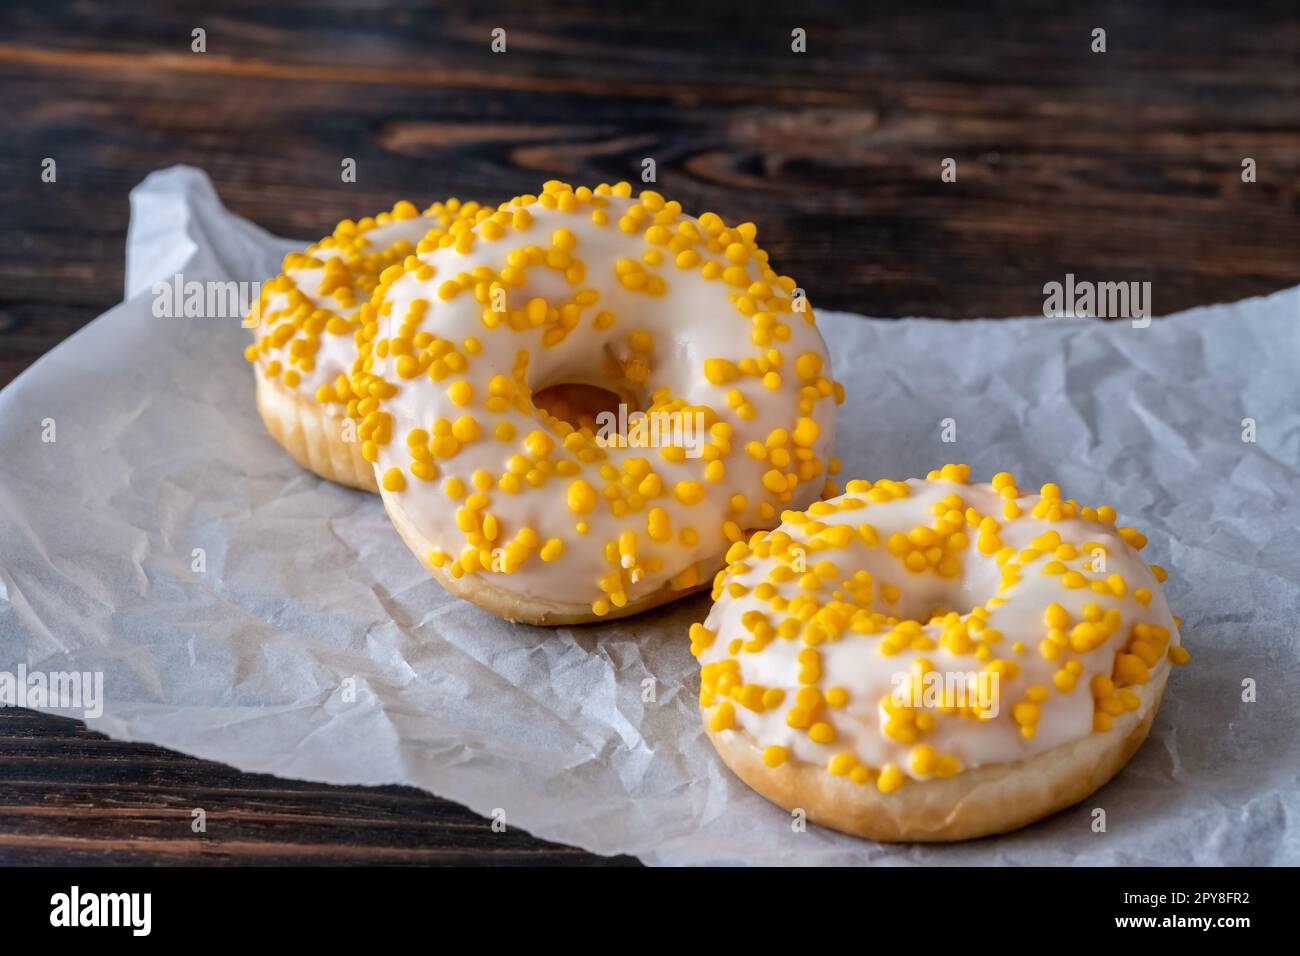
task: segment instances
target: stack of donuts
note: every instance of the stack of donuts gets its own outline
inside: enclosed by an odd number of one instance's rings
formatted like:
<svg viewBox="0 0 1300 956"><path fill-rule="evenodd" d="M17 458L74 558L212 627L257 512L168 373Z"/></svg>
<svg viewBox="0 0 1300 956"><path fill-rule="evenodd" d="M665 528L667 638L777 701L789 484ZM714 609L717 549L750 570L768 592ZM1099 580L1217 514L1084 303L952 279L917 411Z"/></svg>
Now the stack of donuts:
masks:
<svg viewBox="0 0 1300 956"><path fill-rule="evenodd" d="M757 792L826 826L878 840L952 840L1012 829L1080 800L1109 780L1141 744L1154 718L1171 664L1188 658L1161 591L1164 570L1141 562L1142 534L1117 525L1115 509L1084 507L1050 484L1029 495L1006 472L972 485L966 465L947 465L923 479L836 482L835 411L844 398L804 291L772 267L751 222L730 226L717 214L688 215L679 203L623 183L586 188L548 181L540 191L494 206L450 200L422 210L405 201L371 218L340 223L331 236L288 258L250 316L257 403L269 431L299 463L324 478L378 494L402 541L447 591L505 619L537 625L575 624L639 613L711 586L714 605L688 637L701 666L700 704L707 733L724 761Z"/></svg>

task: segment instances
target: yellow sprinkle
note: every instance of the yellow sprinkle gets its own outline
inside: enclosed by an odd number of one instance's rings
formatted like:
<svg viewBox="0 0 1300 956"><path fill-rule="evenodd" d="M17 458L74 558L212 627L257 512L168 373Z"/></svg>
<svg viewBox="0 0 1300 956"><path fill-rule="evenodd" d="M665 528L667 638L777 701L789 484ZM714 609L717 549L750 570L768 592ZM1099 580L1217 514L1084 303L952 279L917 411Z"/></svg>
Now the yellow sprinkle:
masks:
<svg viewBox="0 0 1300 956"><path fill-rule="evenodd" d="M734 705L729 701L724 701L719 704L710 724L710 729L716 733L735 728L735 716Z"/></svg>
<svg viewBox="0 0 1300 956"><path fill-rule="evenodd" d="M459 406L465 406L472 400L473 394L473 389L469 382L462 380L458 380L451 385L447 391L448 396L452 402Z"/></svg>
<svg viewBox="0 0 1300 956"><path fill-rule="evenodd" d="M585 514L590 512L595 508L597 501L597 496L593 487L586 481L582 479L577 479L570 483L567 493L567 503L571 511L578 514Z"/></svg>
<svg viewBox="0 0 1300 956"><path fill-rule="evenodd" d="M848 776L857 764L856 756L850 752L845 752L836 755L830 759L827 769L832 775L839 776Z"/></svg>
<svg viewBox="0 0 1300 956"><path fill-rule="evenodd" d="M817 722L809 729L808 734L813 741L820 744L828 744L833 742L836 738L836 733L833 726L825 722Z"/></svg>
<svg viewBox="0 0 1300 956"><path fill-rule="evenodd" d="M705 376L714 385L724 385L734 380L740 372L735 365L726 359L716 358L705 359L704 370Z"/></svg>
<svg viewBox="0 0 1300 956"><path fill-rule="evenodd" d="M1065 628L1069 623L1070 617L1066 609L1059 604L1054 602L1049 604L1044 615L1045 622L1049 627L1058 628Z"/></svg>
<svg viewBox="0 0 1300 956"><path fill-rule="evenodd" d="M460 416L452 426L452 433L457 440L463 443L473 442L479 435L479 426L477 420L470 416Z"/></svg>
<svg viewBox="0 0 1300 956"><path fill-rule="evenodd" d="M674 489L675 496L683 505L694 505L702 501L705 495L704 485L698 482L684 480L678 482Z"/></svg>
<svg viewBox="0 0 1300 956"><path fill-rule="evenodd" d="M404 490L406 486L405 478L400 469L394 467L387 470L383 476L383 487L390 492L398 492Z"/></svg>
<svg viewBox="0 0 1300 956"><path fill-rule="evenodd" d="M881 793L889 793L897 791L902 785L905 779L903 772L895 765L891 763L883 767L877 780L877 787Z"/></svg>

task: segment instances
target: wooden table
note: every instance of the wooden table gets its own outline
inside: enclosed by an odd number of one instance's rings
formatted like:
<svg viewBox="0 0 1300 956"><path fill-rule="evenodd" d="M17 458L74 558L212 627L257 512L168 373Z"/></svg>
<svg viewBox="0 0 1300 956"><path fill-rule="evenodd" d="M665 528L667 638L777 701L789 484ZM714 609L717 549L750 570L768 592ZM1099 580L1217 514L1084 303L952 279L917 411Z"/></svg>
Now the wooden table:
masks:
<svg viewBox="0 0 1300 956"><path fill-rule="evenodd" d="M777 266L800 279L816 305L884 316L994 317L1041 312L1044 284L1071 274L1096 281L1150 281L1155 313L1272 292L1300 281L1300 14L1294 1L1193 6L1172 0L1063 10L1059 4L964 4L941 10L913 2L848 5L805 0L791 14L726 12L721 4L526 3L514 12L477 2L387 3L356 11L348 0L317 0L306 14L263 3L194 4L189 12L96 0L68 4L8 1L0 16L0 386L121 297L128 191L152 170L183 162L206 169L230 208L281 235L317 238L341 218L449 194L495 202L559 177L578 183L635 179L653 158L658 188L696 213L711 208L731 221L754 220ZM13 710L0 714L0 862L610 863L515 832L498 834L471 812L408 788L333 788L247 774L154 747L111 741L67 720ZM200 805L221 822L201 838L190 831L190 809ZM41 182L43 159L57 161L57 182ZM806 30L807 52L791 52L793 29ZM356 160L357 182L341 182L343 159ZM1106 30L1106 53L1092 52L1094 28ZM206 53L191 51L194 29L206 30ZM493 29L505 29L506 52L491 51ZM943 160L956 160L956 182L942 181ZM1242 162L1254 159L1255 182L1243 182Z"/></svg>

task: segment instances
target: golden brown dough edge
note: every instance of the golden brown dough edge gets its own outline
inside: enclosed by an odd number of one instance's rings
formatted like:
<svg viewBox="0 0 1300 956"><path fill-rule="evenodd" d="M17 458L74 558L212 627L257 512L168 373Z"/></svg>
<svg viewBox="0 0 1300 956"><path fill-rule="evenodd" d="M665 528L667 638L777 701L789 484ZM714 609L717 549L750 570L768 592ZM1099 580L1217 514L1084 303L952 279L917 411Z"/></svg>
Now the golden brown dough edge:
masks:
<svg viewBox="0 0 1300 956"><path fill-rule="evenodd" d="M716 566L701 576L701 584L685 590L672 590L666 585L603 616L594 615L589 605L551 601L518 595L491 584L488 576L477 574L454 578L428 561L428 556L434 545L413 525L393 494L381 490L380 494L388 514L403 541L426 569L448 592L508 621L543 626L557 626L602 622L625 617L684 598L711 585L713 575L724 563L720 555Z"/></svg>
<svg viewBox="0 0 1300 956"><path fill-rule="evenodd" d="M1142 707L1117 717L1111 730L1051 748L1024 761L978 767L946 779L910 780L894 793L881 793L873 784L859 785L813 764L788 762L773 770L762 762L760 749L743 733L731 730L719 732L704 727L724 763L751 788L788 811L802 807L810 821L848 834L882 842L945 842L963 840L1017 829L1081 801L1107 783L1135 753L1146 738L1162 698L1169 671L1167 666L1161 676L1141 687Z"/></svg>
<svg viewBox="0 0 1300 956"><path fill-rule="evenodd" d="M256 396L258 410L269 432L301 466L328 480L365 491L378 492L378 486L373 465L362 457L360 442L343 441L342 416L334 413L331 406L323 405L266 377L259 364L255 364Z"/></svg>

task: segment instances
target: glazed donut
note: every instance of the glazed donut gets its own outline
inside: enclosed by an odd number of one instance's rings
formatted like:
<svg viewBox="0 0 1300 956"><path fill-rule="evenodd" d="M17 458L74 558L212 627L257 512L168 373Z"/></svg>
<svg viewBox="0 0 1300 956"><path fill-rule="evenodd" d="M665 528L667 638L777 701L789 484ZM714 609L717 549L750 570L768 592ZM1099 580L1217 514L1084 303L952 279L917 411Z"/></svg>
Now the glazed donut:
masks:
<svg viewBox="0 0 1300 956"><path fill-rule="evenodd" d="M365 331L349 393L361 397L363 456L375 463L385 507L408 547L447 589L508 620L547 624L578 623L633 613L705 587L730 544L751 528L772 527L784 507L800 507L833 490L834 407L844 393L830 378L825 346L795 281L772 271L749 223L730 228L714 213L693 218L652 190L634 197L628 183L590 189L549 182L540 194L518 197L421 242L418 254L384 271L375 298L380 320ZM601 431L540 410L533 395L558 384L607 396Z"/></svg>
<svg viewBox="0 0 1300 956"><path fill-rule="evenodd" d="M374 315L368 302L383 269L413 253L417 242L432 230L444 230L460 217L473 217L480 206L455 200L431 205L422 215L411 202L398 202L391 211L357 221L343 220L331 235L302 251L286 256L280 275L264 284L256 307L245 320L255 330L255 342L245 350L245 358L254 365L257 407L268 430L299 464L326 479L365 490L378 491L372 465L363 458L343 401L334 389L341 379L344 387L357 358L357 333Z"/></svg>
<svg viewBox="0 0 1300 956"><path fill-rule="evenodd" d="M781 527L733 544L713 586L715 604L704 623L691 627L692 651L701 661L701 711L709 737L725 763L748 785L787 810L803 808L813 822L878 841L949 841L1012 830L1077 802L1104 784L1134 753L1150 729L1172 664L1189 659L1160 587L1167 573L1140 560L1144 535L1115 523L1115 509L1082 507L1050 483L1037 495L1021 493L1012 474L999 473L990 484L968 484L968 466L948 465L923 480L850 481L843 496L783 514Z"/></svg>

